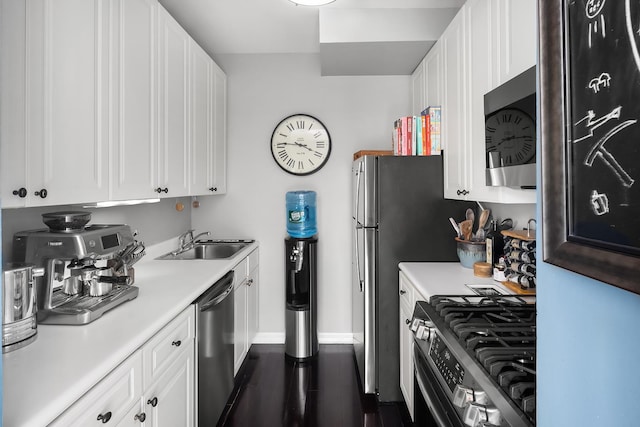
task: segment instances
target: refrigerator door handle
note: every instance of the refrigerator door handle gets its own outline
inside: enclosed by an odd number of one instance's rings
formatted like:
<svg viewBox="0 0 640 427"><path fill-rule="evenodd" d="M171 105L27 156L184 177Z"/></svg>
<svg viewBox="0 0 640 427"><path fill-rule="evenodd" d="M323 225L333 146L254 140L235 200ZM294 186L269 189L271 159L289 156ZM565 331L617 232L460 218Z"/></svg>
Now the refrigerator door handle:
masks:
<svg viewBox="0 0 640 427"><path fill-rule="evenodd" d="M354 233L355 251L356 265L357 279L359 287L359 291L363 293L363 281L361 277L359 249L358 240L359 240L358 235L358 229L362 227L357 226L357 221L354 221Z"/></svg>
<svg viewBox="0 0 640 427"><path fill-rule="evenodd" d="M356 192L355 201L354 224L354 230L355 252L356 262L357 278L360 292L363 292L363 288L364 284L361 274L359 245L358 244L358 229L361 228L359 221L359 211L360 193L361 183L360 179L362 171L363 163L359 162L357 167L356 174Z"/></svg>
<svg viewBox="0 0 640 427"><path fill-rule="evenodd" d="M364 162L360 161L357 166L356 175L356 193L355 198L354 219L356 220L356 224L360 224L360 197L361 181L361 177L363 170L363 163Z"/></svg>

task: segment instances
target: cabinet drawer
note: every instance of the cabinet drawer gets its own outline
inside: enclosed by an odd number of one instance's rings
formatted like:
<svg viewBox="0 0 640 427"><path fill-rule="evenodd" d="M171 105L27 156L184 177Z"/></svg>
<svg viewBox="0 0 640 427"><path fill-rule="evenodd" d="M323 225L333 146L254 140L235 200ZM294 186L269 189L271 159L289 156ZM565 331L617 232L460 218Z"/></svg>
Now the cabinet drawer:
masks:
<svg viewBox="0 0 640 427"><path fill-rule="evenodd" d="M128 411L142 393L142 357L141 352L137 351L108 375L52 423L49 425L56 427L84 427L106 423L105 419L109 420L111 425L116 425L127 415Z"/></svg>
<svg viewBox="0 0 640 427"><path fill-rule="evenodd" d="M195 336L195 321L194 306L192 304L186 309L143 346L142 351L144 371L143 383L145 388L150 386L174 360L178 357L181 352L182 348L192 344Z"/></svg>

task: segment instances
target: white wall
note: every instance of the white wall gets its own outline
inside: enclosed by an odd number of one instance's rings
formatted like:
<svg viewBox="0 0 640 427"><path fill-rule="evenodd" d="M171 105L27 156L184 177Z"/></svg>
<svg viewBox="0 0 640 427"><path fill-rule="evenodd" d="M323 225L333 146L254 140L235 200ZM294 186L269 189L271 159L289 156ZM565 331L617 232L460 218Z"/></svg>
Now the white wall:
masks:
<svg viewBox="0 0 640 427"><path fill-rule="evenodd" d="M12 260L12 245L14 233L19 231L46 228L42 221L41 213L65 211L91 211L92 215L90 224L127 224L138 233L137 239L142 241L148 246L159 243L176 236L188 229L191 222L190 198L171 198L162 200L158 203L133 206L124 206L95 209L86 209L79 206L55 206L34 208L2 209L2 249L5 261ZM180 212L175 209L176 202L182 202L185 206L184 210Z"/></svg>
<svg viewBox="0 0 640 427"><path fill-rule="evenodd" d="M216 59L228 75L228 191L227 195L202 198L200 208L192 210L192 225L197 231L210 230L215 237L250 237L260 241L260 332L259 339L284 340L284 239L286 235L285 192L292 190L305 189L317 191L318 217L318 331L321 342L351 341L351 231L350 226L351 204L350 173L353 153L362 149L390 149L392 123L398 117L410 112L410 76L320 77L319 56L310 54L284 55L239 55L221 56ZM332 140L332 150L328 163L319 171L307 177L297 177L284 172L275 164L270 152L270 136L280 120L293 113L306 113L317 117L328 127Z"/></svg>

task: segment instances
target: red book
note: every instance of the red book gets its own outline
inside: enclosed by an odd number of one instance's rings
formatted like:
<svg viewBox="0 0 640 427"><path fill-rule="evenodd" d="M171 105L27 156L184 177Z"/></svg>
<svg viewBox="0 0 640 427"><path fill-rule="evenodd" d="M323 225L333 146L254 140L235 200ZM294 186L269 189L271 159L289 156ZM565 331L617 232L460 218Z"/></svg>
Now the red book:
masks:
<svg viewBox="0 0 640 427"><path fill-rule="evenodd" d="M431 155L431 143L430 120L430 115L422 115L422 133L423 155Z"/></svg>

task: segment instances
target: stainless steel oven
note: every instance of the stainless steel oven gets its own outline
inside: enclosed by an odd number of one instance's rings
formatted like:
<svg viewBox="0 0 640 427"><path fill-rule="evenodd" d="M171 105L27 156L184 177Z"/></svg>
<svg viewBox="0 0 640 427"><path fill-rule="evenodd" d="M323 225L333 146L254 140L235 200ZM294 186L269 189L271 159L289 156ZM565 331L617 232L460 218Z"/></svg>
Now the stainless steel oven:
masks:
<svg viewBox="0 0 640 427"><path fill-rule="evenodd" d="M535 296L505 296L433 296L429 303L421 301L416 303L411 328L414 333L414 367L415 371L414 414L416 426L441 427L530 427L535 425Z"/></svg>

